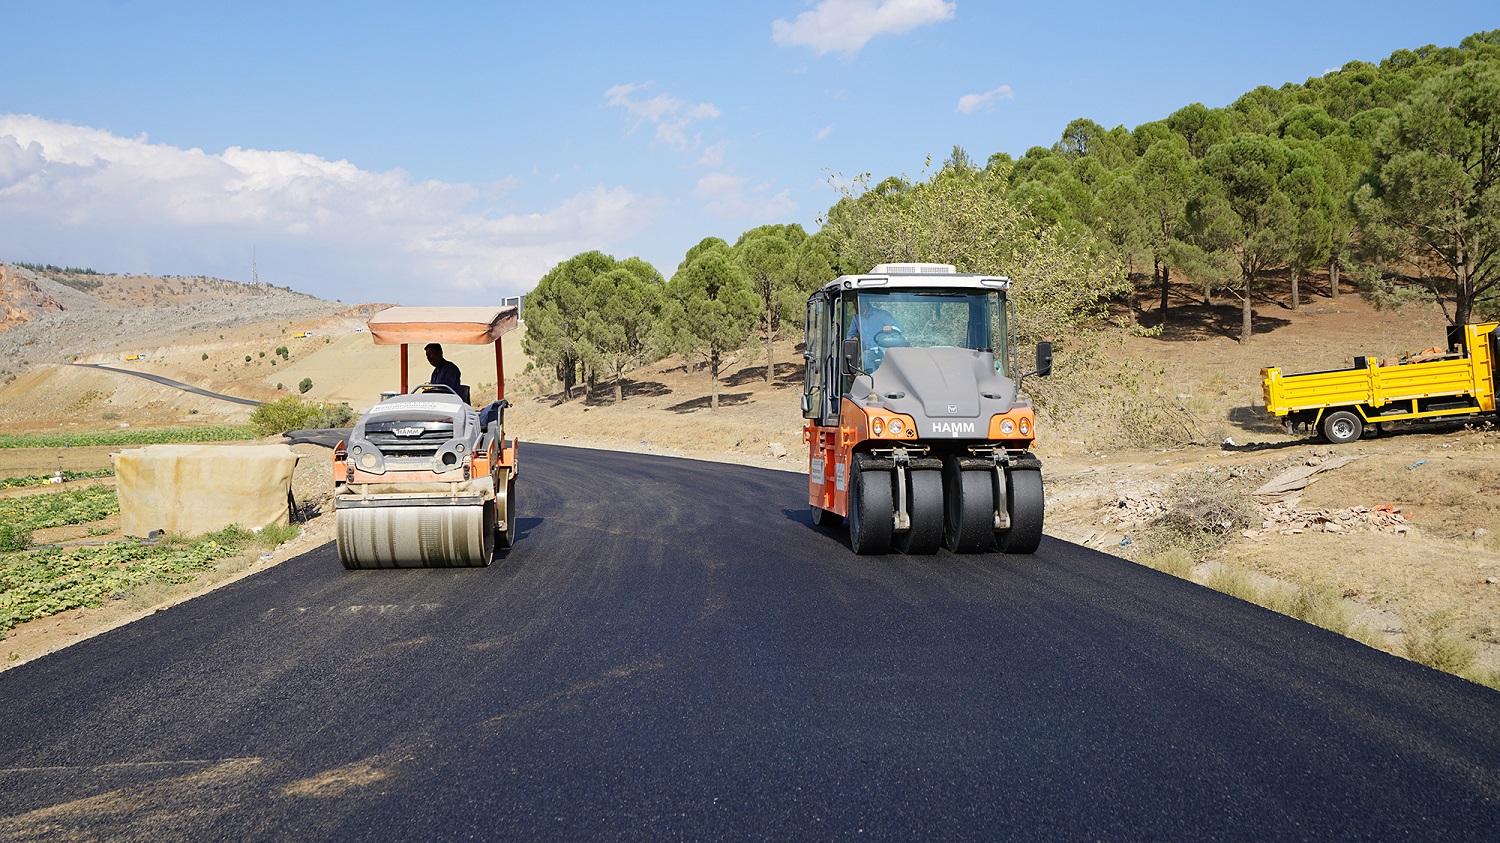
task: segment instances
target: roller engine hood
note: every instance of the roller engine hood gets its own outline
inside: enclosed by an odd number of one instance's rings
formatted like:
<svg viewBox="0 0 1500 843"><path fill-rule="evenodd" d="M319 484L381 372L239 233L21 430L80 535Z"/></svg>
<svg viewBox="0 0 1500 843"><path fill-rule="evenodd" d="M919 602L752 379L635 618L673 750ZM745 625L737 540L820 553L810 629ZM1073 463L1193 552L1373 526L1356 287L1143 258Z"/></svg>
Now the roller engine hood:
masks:
<svg viewBox="0 0 1500 843"><path fill-rule="evenodd" d="M1013 381L995 371L993 353L960 348L929 348L897 347L888 350L881 365L872 374L855 377L848 396L856 403L868 407L879 407L912 416L922 434L946 435L955 428L941 424L951 420L971 420L979 423L974 427L961 430L984 431L990 416L1004 413L1018 405L1029 406L1029 401L1018 396Z"/></svg>

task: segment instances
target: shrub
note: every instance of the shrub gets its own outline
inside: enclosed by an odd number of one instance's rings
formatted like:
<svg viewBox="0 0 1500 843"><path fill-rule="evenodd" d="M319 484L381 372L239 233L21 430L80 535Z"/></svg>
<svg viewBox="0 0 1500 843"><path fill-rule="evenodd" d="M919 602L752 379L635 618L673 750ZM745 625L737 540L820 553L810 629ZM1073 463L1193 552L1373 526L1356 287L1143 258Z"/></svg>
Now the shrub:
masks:
<svg viewBox="0 0 1500 843"><path fill-rule="evenodd" d="M289 349L285 346L280 346L275 349L275 353L280 356L284 360L289 360Z"/></svg>
<svg viewBox="0 0 1500 843"><path fill-rule="evenodd" d="M1147 529L1143 537L1149 546L1159 551L1177 547L1200 555L1224 544L1236 532L1250 525L1255 515L1254 507L1248 499L1227 484L1227 477L1219 470L1207 471L1180 474L1165 494L1166 512Z"/></svg>
<svg viewBox="0 0 1500 843"><path fill-rule="evenodd" d="M289 396L275 401L262 404L253 411L250 420L251 425L258 434L265 436L277 435L291 430L306 429L315 409L295 396Z"/></svg>
<svg viewBox="0 0 1500 843"><path fill-rule="evenodd" d="M266 436L276 435L292 430L334 428L348 426L355 418L354 411L346 404L316 404L305 402L299 396L289 396L260 405L251 415L251 425L259 435Z"/></svg>
<svg viewBox="0 0 1500 843"><path fill-rule="evenodd" d="M266 354L264 350L258 352L258 356L261 358L265 358Z"/></svg>
<svg viewBox="0 0 1500 843"><path fill-rule="evenodd" d="M252 358L251 355L246 354L244 359L247 363L251 362Z"/></svg>
<svg viewBox="0 0 1500 843"><path fill-rule="evenodd" d="M298 384L299 393L305 394L307 392L313 387L313 381L309 378L305 378Z"/></svg>
<svg viewBox="0 0 1500 843"><path fill-rule="evenodd" d="M13 524L0 524L0 553L21 551L27 548L32 542L32 532L21 525Z"/></svg>
<svg viewBox="0 0 1500 843"><path fill-rule="evenodd" d="M201 354L201 359L205 361L208 360L209 355L205 352Z"/></svg>
<svg viewBox="0 0 1500 843"><path fill-rule="evenodd" d="M1461 675L1474 666L1478 658L1478 652L1474 644L1459 636L1453 629L1455 619L1452 612L1438 612L1414 621L1407 621L1408 631L1405 641L1406 656L1412 660L1436 669Z"/></svg>

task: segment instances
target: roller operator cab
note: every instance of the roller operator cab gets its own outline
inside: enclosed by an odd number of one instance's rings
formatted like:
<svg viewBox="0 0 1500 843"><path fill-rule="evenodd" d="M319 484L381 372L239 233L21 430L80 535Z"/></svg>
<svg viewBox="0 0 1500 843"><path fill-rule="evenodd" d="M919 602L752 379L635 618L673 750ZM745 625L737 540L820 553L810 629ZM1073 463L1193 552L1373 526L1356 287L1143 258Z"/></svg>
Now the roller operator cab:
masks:
<svg viewBox="0 0 1500 843"><path fill-rule="evenodd" d="M1008 296L1011 280L998 276L961 274L947 264L881 264L867 274L841 276L809 297L806 316L806 375L803 398L804 438L809 448L809 499L814 523L832 527L847 517L852 549L858 554L882 554L894 549L910 554L931 554L943 545L956 552L981 552L994 545L1006 553L1034 553L1041 540L1044 510L1041 462L1029 451L1035 438L1035 413L1029 400L1021 394ZM1038 343L1034 376L1050 373L1051 344Z"/></svg>

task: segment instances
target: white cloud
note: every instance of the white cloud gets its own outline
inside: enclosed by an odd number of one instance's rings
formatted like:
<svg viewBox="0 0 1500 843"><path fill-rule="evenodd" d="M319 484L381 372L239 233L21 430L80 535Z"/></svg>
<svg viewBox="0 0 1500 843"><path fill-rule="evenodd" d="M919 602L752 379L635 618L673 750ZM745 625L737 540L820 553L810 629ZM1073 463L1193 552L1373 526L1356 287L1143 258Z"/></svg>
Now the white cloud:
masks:
<svg viewBox="0 0 1500 843"><path fill-rule="evenodd" d="M820 141L824 140L832 134L834 130L834 124L829 124L821 129L815 134L814 138L816 141Z"/></svg>
<svg viewBox="0 0 1500 843"><path fill-rule="evenodd" d="M1009 85L1001 85L1001 86L979 94L967 94L960 97L956 109L957 113L970 114L980 109L992 110L996 100L1009 100L1014 98L1014 94Z"/></svg>
<svg viewBox="0 0 1500 843"><path fill-rule="evenodd" d="M695 123L720 117L721 111L710 103L689 104L680 98L664 93L648 98L636 96L650 85L628 83L611 87L605 93L608 105L625 109L636 120L629 131L633 133L646 123L655 126L655 140L679 151L691 151L701 146L701 138L697 135L689 136L689 128Z"/></svg>
<svg viewBox="0 0 1500 843"><path fill-rule="evenodd" d="M729 141L721 141L705 148L696 163L700 166L707 167L718 167L723 165Z"/></svg>
<svg viewBox="0 0 1500 843"><path fill-rule="evenodd" d="M623 188L598 186L546 208L527 213L500 214L483 207L514 188L510 180L481 185L415 180L402 170L376 172L298 152L273 152L233 147L219 154L120 137L99 129L62 124L27 115L0 115L0 254L8 258L92 266L103 271L135 271L177 274L204 273L247 281L249 247L256 246L263 280L344 301L380 300L438 304L466 301L463 290L491 297L525 291L554 264L580 251L607 246L642 231L663 209Z"/></svg>
<svg viewBox="0 0 1500 843"><path fill-rule="evenodd" d="M789 190L783 190L774 194L769 194L769 185L763 183L747 189L748 179L729 173L717 172L708 174L699 179L694 188L693 195L704 202L703 209L708 214L727 219L764 221L771 220L783 220L795 213L797 206L791 198Z"/></svg>
<svg viewBox="0 0 1500 843"><path fill-rule="evenodd" d="M811 10L798 15L792 23L779 19L772 22L773 41L780 46L808 46L820 56L835 51L851 57L877 36L903 34L919 27L949 20L955 16L956 3L945 0L822 0Z"/></svg>

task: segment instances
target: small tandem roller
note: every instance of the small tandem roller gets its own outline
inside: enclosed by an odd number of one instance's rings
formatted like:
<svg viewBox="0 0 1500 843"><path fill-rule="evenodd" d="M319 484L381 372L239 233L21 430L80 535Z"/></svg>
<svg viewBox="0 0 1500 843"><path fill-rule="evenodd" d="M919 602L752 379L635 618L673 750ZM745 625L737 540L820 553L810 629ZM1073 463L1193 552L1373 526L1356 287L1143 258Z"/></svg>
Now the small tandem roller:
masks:
<svg viewBox="0 0 1500 843"><path fill-rule="evenodd" d="M505 387L501 336L517 325L517 307L391 307L378 313L367 323L376 345L400 345L401 394L389 394L360 418L347 441L336 446L332 460L338 553L347 569L422 567L488 567L496 546L510 547L515 535L516 440L504 438ZM408 344L494 344L497 382L497 398L478 410L468 404L468 394L459 395L445 385L422 384L408 391Z"/></svg>

